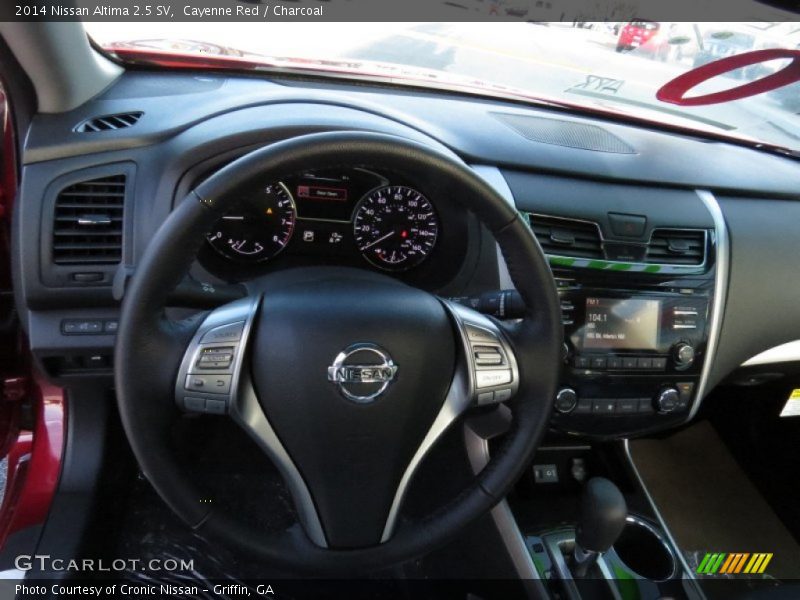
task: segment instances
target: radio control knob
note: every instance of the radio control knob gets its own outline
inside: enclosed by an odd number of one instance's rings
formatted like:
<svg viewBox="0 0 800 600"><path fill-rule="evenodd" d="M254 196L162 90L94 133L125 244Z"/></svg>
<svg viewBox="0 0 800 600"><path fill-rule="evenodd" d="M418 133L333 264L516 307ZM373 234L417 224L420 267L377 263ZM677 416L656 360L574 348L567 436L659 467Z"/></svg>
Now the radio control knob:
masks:
<svg viewBox="0 0 800 600"><path fill-rule="evenodd" d="M556 396L555 403L555 409L560 413L567 414L573 411L577 405L578 397L576 391L571 388L567 387L560 389Z"/></svg>
<svg viewBox="0 0 800 600"><path fill-rule="evenodd" d="M679 391L673 387L668 387L661 390L655 398L654 401L655 408L658 413L665 414L673 412L678 406L680 399Z"/></svg>
<svg viewBox="0 0 800 600"><path fill-rule="evenodd" d="M679 370L683 370L689 368L694 363L695 357L695 348L689 344L684 342L680 342L674 346L672 351L675 368Z"/></svg>

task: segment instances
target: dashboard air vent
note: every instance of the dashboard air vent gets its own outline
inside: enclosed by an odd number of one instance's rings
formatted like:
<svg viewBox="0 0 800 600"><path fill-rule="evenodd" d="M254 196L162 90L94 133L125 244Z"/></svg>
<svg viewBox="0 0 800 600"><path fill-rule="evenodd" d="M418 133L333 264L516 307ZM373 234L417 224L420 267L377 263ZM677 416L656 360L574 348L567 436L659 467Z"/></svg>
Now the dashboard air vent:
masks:
<svg viewBox="0 0 800 600"><path fill-rule="evenodd" d="M82 133L86 133L116 130L134 126L145 113L138 111L136 112L131 112L100 116L85 120L76 127L76 131Z"/></svg>
<svg viewBox="0 0 800 600"><path fill-rule="evenodd" d="M533 214L528 214L529 220L532 229L542 248L546 254L571 257L597 259L604 259L599 228L595 223Z"/></svg>
<svg viewBox="0 0 800 600"><path fill-rule="evenodd" d="M702 230L657 229L653 231L644 262L658 264L701 265L705 261L706 232Z"/></svg>
<svg viewBox="0 0 800 600"><path fill-rule="evenodd" d="M60 265L88 265L115 264L120 262L122 251L123 214L126 179L126 175L115 175L76 183L61 190L55 201L52 247L53 261Z"/></svg>

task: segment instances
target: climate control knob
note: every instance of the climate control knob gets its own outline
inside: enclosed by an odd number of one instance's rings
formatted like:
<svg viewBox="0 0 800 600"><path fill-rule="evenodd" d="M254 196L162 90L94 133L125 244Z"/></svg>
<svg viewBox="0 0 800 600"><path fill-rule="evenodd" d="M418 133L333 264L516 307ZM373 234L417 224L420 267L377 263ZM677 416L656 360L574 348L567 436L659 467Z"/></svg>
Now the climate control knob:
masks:
<svg viewBox="0 0 800 600"><path fill-rule="evenodd" d="M673 359L676 369L681 370L689 368L695 362L695 348L686 342L680 342L673 347L672 352Z"/></svg>
<svg viewBox="0 0 800 600"><path fill-rule="evenodd" d="M661 414L665 414L673 412L677 408L680 401L680 395L678 390L673 387L668 387L661 390L655 398L654 401L654 406L656 411Z"/></svg>
<svg viewBox="0 0 800 600"><path fill-rule="evenodd" d="M573 411L577 405L578 397L576 391L571 388L567 387L562 389L557 393L554 406L557 412L564 414L567 414Z"/></svg>

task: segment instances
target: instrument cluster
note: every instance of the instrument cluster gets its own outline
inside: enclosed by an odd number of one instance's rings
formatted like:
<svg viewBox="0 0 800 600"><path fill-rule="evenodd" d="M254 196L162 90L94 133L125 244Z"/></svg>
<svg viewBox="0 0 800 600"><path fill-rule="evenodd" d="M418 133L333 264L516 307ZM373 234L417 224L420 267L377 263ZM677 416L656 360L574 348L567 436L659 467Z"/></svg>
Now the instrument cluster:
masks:
<svg viewBox="0 0 800 600"><path fill-rule="evenodd" d="M299 264L339 264L369 267L400 274L416 270L437 253L442 241L442 217L438 208L415 184L398 176L389 177L365 168L346 168L338 170L312 170L284 177L279 181L259 181L223 216L207 234L207 244L200 254L201 263L211 272L225 279L238 279L259 275L267 265L278 267Z"/></svg>

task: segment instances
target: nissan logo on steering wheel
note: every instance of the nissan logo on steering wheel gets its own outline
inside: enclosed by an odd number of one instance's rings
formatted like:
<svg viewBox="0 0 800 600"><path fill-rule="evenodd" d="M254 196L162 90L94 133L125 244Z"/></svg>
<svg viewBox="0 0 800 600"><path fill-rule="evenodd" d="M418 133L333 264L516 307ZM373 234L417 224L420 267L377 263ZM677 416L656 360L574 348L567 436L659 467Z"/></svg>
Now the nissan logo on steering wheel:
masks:
<svg viewBox="0 0 800 600"><path fill-rule="evenodd" d="M328 380L337 385L341 393L348 399L354 402L363 404L371 402L383 393L394 379L398 368L385 350L372 343L358 343L350 346L336 356L332 365L328 367Z"/></svg>

